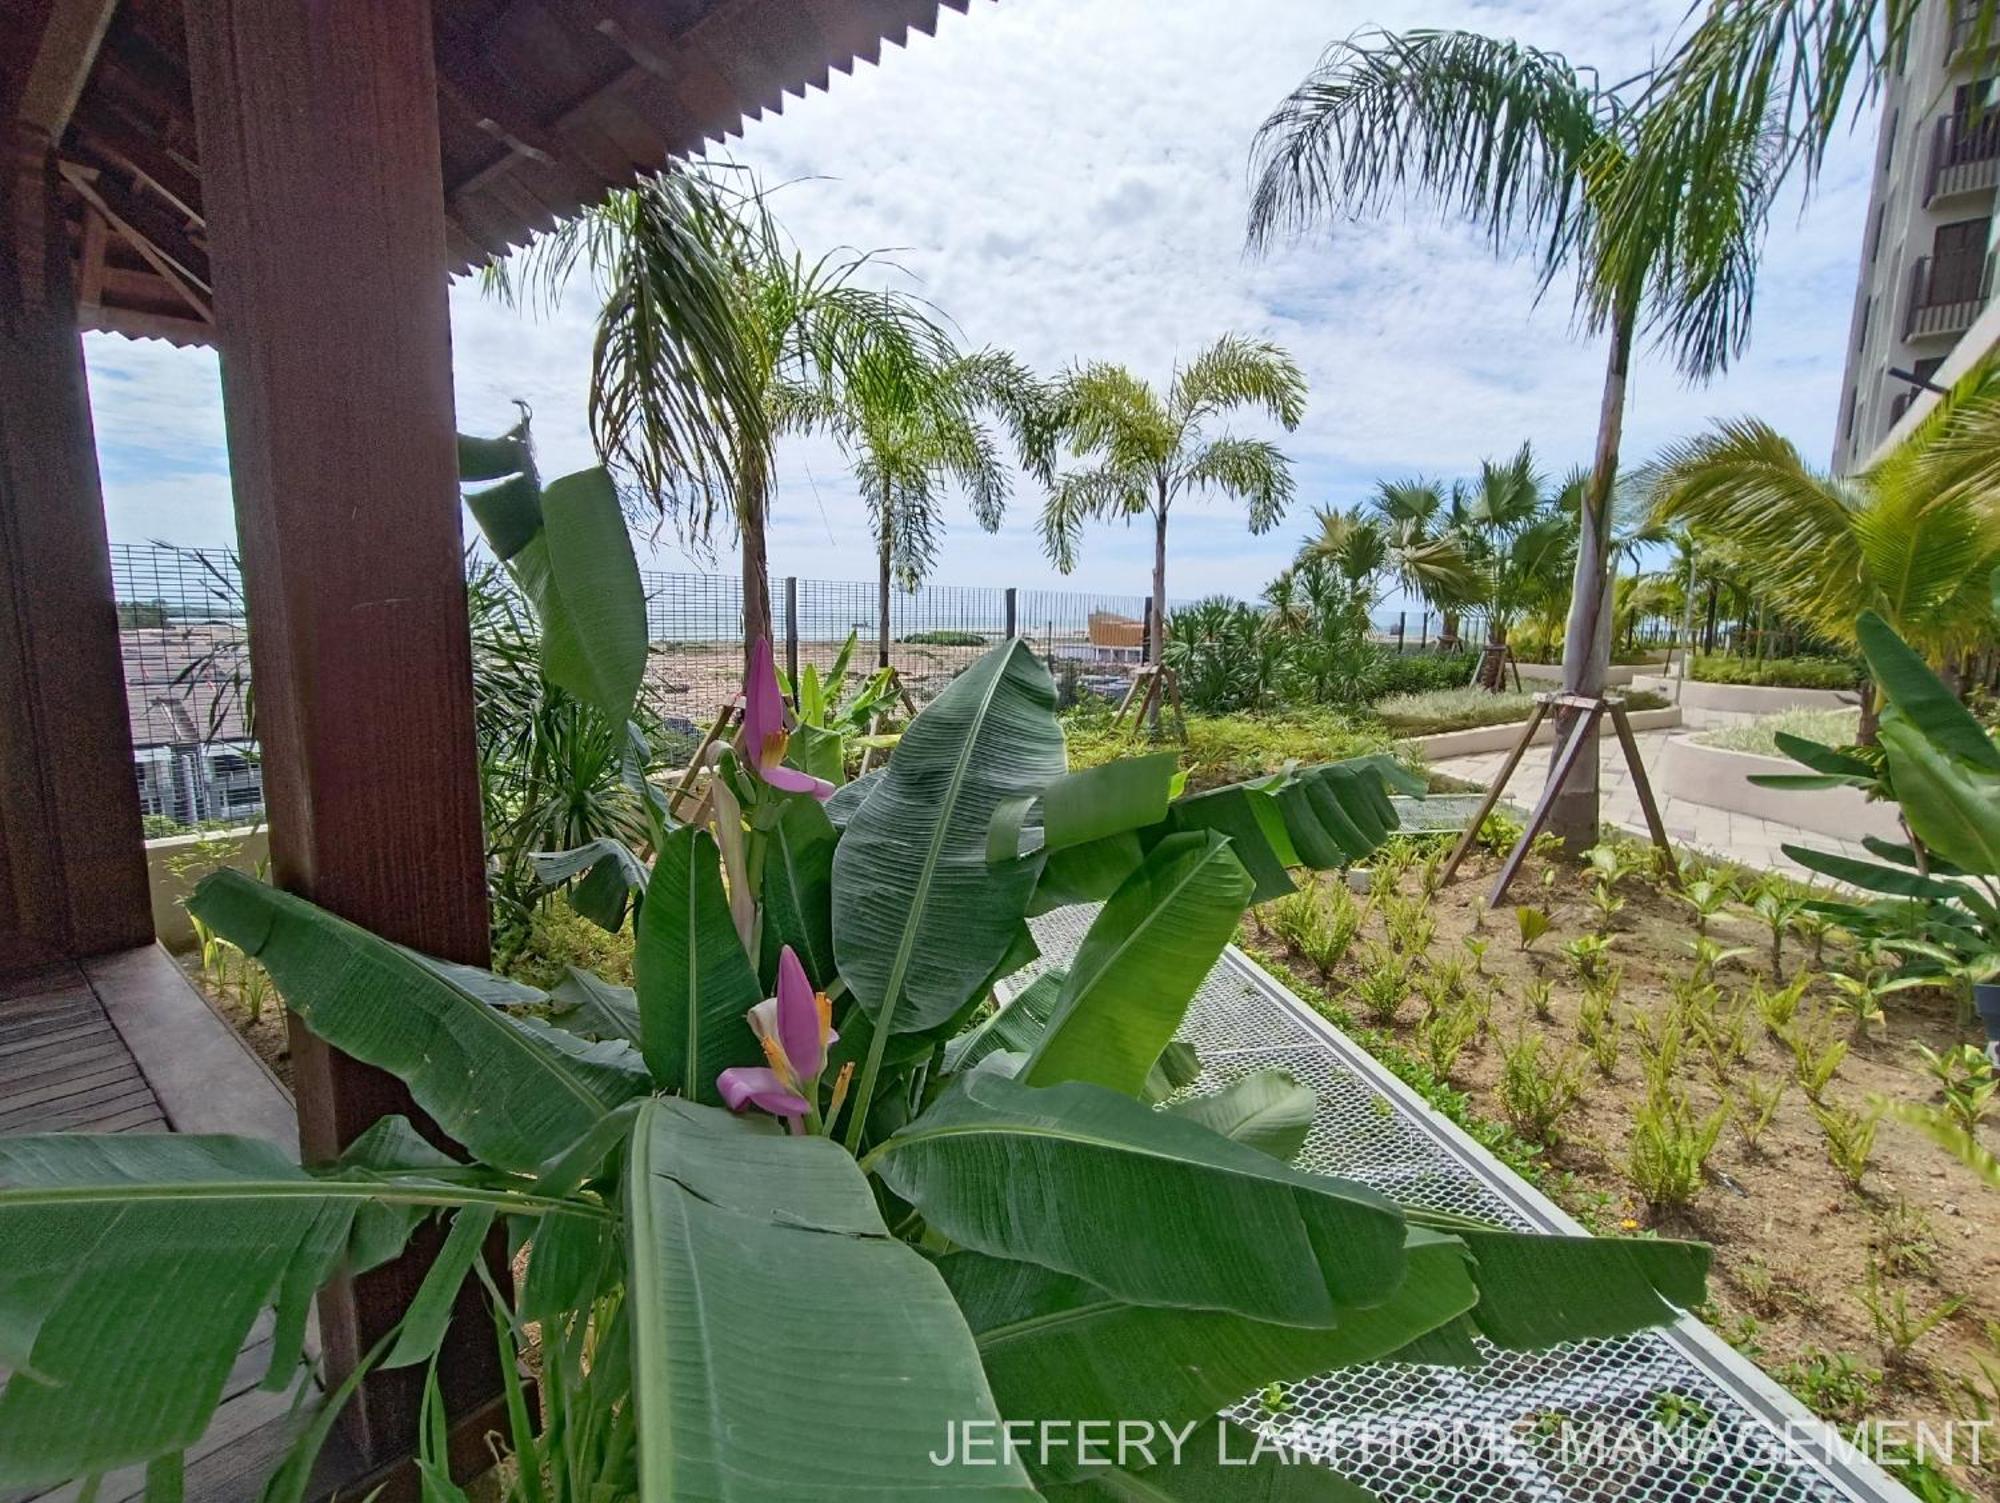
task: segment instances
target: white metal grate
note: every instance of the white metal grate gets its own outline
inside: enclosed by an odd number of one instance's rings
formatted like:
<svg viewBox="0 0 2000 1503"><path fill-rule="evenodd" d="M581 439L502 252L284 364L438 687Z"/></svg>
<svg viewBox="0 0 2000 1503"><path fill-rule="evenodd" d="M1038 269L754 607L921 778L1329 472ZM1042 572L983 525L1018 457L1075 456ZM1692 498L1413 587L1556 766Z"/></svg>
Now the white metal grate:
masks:
<svg viewBox="0 0 2000 1503"><path fill-rule="evenodd" d="M1913 1503L1910 1493L1821 1431L1806 1410L1690 1316L1671 1329L1523 1354L1486 1347L1488 1363L1471 1371L1391 1362L1344 1369L1246 1399L1230 1416L1337 1468L1384 1500L1438 1503L1831 1503L1848 1498ZM1182 1031L1203 1062L1193 1093L1213 1091L1254 1070L1281 1067L1317 1093L1319 1111L1297 1164L1312 1171L1350 1177L1406 1202L1530 1230L1574 1232L1582 1229L1232 946L1203 983ZM1084 905L1033 920L1042 958L1011 981L1014 989L1073 956L1097 910Z"/></svg>

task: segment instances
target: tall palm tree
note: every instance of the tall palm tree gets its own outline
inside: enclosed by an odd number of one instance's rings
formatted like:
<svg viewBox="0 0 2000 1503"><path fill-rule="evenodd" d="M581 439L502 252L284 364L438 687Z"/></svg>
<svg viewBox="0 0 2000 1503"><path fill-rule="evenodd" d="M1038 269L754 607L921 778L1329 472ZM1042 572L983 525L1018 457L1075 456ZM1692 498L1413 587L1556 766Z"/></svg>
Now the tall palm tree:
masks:
<svg viewBox="0 0 2000 1503"><path fill-rule="evenodd" d="M990 534L1000 526L1010 488L1009 472L988 420L996 416L1010 433L1020 465L1048 479L1045 433L1045 395L1031 373L1012 355L991 349L930 363L919 383L858 383L841 392L824 423L849 457L869 513L878 548L878 666L888 666L891 644L891 584L913 590L933 565L946 494L954 485L965 493L978 524Z"/></svg>
<svg viewBox="0 0 2000 1503"><path fill-rule="evenodd" d="M875 253L842 251L807 260L784 235L759 189L740 190L688 171L675 170L609 197L537 243L527 274L553 294L581 262L602 282L605 299L594 344L589 413L600 457L628 478L639 495L677 522L690 545L709 547L725 507L740 550L745 650L773 634L768 575L767 531L778 435L809 431L840 409L918 408L935 369L955 357L950 340L926 304L904 293L868 285L879 263Z"/></svg>
<svg viewBox="0 0 2000 1503"><path fill-rule="evenodd" d="M1941 402L1892 452L1865 473L1835 478L1805 463L1794 446L1762 421L1737 420L1669 448L1647 472L1657 521L1686 525L1707 557L1754 578L1760 597L1828 640L1855 647L1855 618L1872 609L1947 675L1965 655L1992 644L1996 628L1989 579L2000 558L2000 487L1989 474L1961 484L1938 486L1939 455L1961 441L1968 416L1987 422L2000 391L2000 367L1988 361Z"/></svg>
<svg viewBox="0 0 2000 1503"><path fill-rule="evenodd" d="M1538 260L1545 288L1563 273L1574 274L1577 321L1589 332L1607 335L1607 365L1590 483L1581 512L1574 587L1564 650L1564 690L1584 697L1602 694L1610 650L1610 515L1632 350L1639 335L1651 333L1690 378L1707 378L1739 353L1748 333L1752 286L1779 153L1757 115L1721 117L1703 140L1699 174L1685 151L1669 163L1643 157L1644 81L1608 86L1559 55L1462 31L1415 31L1399 35L1377 32L1336 44L1260 128L1253 150L1254 190L1248 229L1253 248L1308 231L1336 214L1377 213L1407 193L1427 194L1447 210L1484 224L1498 249L1525 249ZM1552 812L1551 825L1573 849L1596 840L1599 801L1595 750L1582 760ZM1606 216L1622 184L1637 171L1650 180L1650 215ZM1685 234L1685 205L1699 197L1704 234ZM1559 713L1559 735L1566 737L1578 721L1575 711Z"/></svg>
<svg viewBox="0 0 2000 1503"><path fill-rule="evenodd" d="M1153 616L1149 662L1161 662L1166 604L1166 554L1169 514L1181 496L1213 490L1246 503L1250 531L1261 535L1280 520L1294 490L1289 461L1273 442L1209 432L1222 415L1242 407L1261 408L1289 433L1302 420L1305 378L1291 357L1274 344L1227 334L1175 372L1164 395L1121 366L1098 362L1073 370L1059 381L1052 400L1052 427L1067 440L1071 457L1092 463L1055 475L1040 519L1045 549L1063 574L1074 569L1082 526L1088 520L1126 520L1150 514L1154 527Z"/></svg>

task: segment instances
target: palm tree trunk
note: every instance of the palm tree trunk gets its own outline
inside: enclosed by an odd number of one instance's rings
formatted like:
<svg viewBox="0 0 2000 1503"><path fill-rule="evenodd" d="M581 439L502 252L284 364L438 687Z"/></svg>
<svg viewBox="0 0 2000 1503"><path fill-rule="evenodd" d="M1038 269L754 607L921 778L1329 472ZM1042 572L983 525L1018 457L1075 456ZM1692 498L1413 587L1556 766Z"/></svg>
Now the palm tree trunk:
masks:
<svg viewBox="0 0 2000 1503"><path fill-rule="evenodd" d="M1155 554L1152 581L1152 626L1149 643L1149 660L1156 669L1163 663L1166 616L1166 561L1168 513L1164 480L1159 485L1158 503L1155 512ZM1160 702L1164 697L1164 684L1157 684L1150 699L1149 725L1154 731L1158 729Z"/></svg>
<svg viewBox="0 0 2000 1503"><path fill-rule="evenodd" d="M1488 633L1477 669L1476 685L1496 694L1504 687L1504 674L1507 645L1507 628L1498 616L1488 615Z"/></svg>
<svg viewBox="0 0 2000 1503"><path fill-rule="evenodd" d="M773 630L768 581L765 475L760 461L748 457L738 478L738 509L741 551L741 586L746 674L756 641L773 639Z"/></svg>
<svg viewBox="0 0 2000 1503"><path fill-rule="evenodd" d="M891 583L893 542L890 528L889 499L885 482L881 505L878 563L878 668L886 668L890 661L891 637Z"/></svg>
<svg viewBox="0 0 2000 1503"><path fill-rule="evenodd" d="M1614 312L1593 469L1589 488L1582 504L1572 599L1565 637L1562 684L1564 693L1592 699L1603 695L1610 654L1610 503L1616 478L1636 309L1629 301ZM1555 797L1547 828L1559 835L1570 854L1578 854L1598 842L1601 803L1595 727L1568 780ZM1582 715L1575 709L1559 709L1550 766L1552 772Z"/></svg>

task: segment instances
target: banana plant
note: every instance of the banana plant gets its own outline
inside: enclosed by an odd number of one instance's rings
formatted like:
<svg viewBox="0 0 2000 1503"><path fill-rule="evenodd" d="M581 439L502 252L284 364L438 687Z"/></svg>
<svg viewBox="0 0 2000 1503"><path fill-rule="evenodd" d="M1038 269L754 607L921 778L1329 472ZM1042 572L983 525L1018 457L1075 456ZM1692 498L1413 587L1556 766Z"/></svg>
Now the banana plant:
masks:
<svg viewBox="0 0 2000 1503"><path fill-rule="evenodd" d="M1929 979L1977 1005L1994 1048L2000 1044L2000 841L2000 747L1922 658L1873 612L1862 614L1855 629L1871 673L1887 700L1879 731L1881 767L1838 765L1845 753L1811 743L1785 748L1817 775L1796 780L1807 787L1837 781L1875 787L1898 803L1908 841L1863 839L1873 861L1789 845L1783 848L1799 865L1884 899L1867 903L1816 901L1809 908L1855 934L1901 951L1910 963L1896 985L1904 987Z"/></svg>
<svg viewBox="0 0 2000 1503"><path fill-rule="evenodd" d="M588 982L588 1007L416 955L238 872L216 873L192 900L201 919L268 967L290 1009L332 1046L395 1074L468 1157L447 1161L391 1118L337 1163L299 1169L266 1144L228 1138L26 1136L0 1140L0 1355L15 1372L0 1399L0 1487L35 1486L140 1463L164 1470L199 1435L252 1321L276 1308L276 1381L291 1372L309 1294L328 1277L384 1261L426 1216L450 1222L445 1248L381 1363L426 1361L487 1230L504 1222L527 1267L501 1328L511 1368L526 1324L541 1329L544 1430L515 1433L521 1468L561 1498L880 1497L905 1489L971 1497L1124 1496L1136 1480L1066 1455L935 1462L967 1422L1140 1418L1199 1427L1262 1386L1392 1354L1476 1364L1475 1334L1506 1349L1607 1335L1662 1321L1701 1296L1708 1253L1692 1243L1536 1237L1401 1205L1361 1185L1292 1167L1311 1095L1279 1074L1254 1076L1226 1097L1155 1110L1147 1083L1258 883L1239 849L1280 868L1386 834L1380 766L1339 764L1247 787L1218 806L1173 797L1170 756L1068 773L1049 676L1018 641L978 661L914 721L889 766L836 827L818 780L785 766L785 732L754 719L718 765L709 821L671 832L640 908L635 989ZM1023 922L1059 865L1062 884L1110 891L1069 970L1008 1004L1000 1047L971 1051L998 981L1034 955ZM737 871L765 879L747 941L733 920L727 886ZM1147 1497L1200 1496L1194 1466L1147 1471ZM775 996L753 958L774 946Z"/></svg>
<svg viewBox="0 0 2000 1503"><path fill-rule="evenodd" d="M1395 828L1392 763L1362 758L1182 797L1171 753L1070 772L1051 680L1023 641L977 661L913 720L885 770L839 788L799 764L765 643L754 650L742 732L717 757L692 819L662 834L637 913L634 987L575 972L554 994L418 954L238 872L208 877L190 910L269 971L288 1009L332 1048L395 1075L462 1154L446 1158L397 1117L380 1120L337 1161L298 1167L267 1143L230 1137L0 1135L0 1492L145 1467L156 1496L178 1497L183 1453L202 1434L254 1322L271 1319L270 1385L292 1380L314 1290L394 1258L428 1219L447 1231L401 1323L356 1369L431 1362L463 1281L487 1278L479 1249L503 1227L521 1274L510 1297L486 1283L511 1396L509 1503L795 1498L857 1503L906 1494L979 1500L1365 1496L1349 1481L1217 1416L1268 1386L1383 1357L1450 1365L1664 1323L1703 1297L1709 1250L1692 1242L1537 1236L1420 1208L1296 1165L1314 1098L1290 1076L1266 1070L1208 1098L1172 1099L1199 1066L1179 1034L1191 999L1250 903L1290 888L1289 870L1363 858ZM1071 965L1015 990L1001 985L1036 957L1029 915L1085 898L1103 903ZM1173 1426L1184 1442L1163 1455L1011 1443L1039 1427L1102 1421ZM269 1503L295 1503L352 1376L331 1393L266 1488Z"/></svg>

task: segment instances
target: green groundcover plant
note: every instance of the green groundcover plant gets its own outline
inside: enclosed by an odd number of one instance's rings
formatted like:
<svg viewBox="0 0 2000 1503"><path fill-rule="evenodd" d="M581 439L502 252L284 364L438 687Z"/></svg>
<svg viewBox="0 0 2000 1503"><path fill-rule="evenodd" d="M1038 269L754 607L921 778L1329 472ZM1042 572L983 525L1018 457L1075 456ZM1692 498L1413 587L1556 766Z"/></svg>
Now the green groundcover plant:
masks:
<svg viewBox="0 0 2000 1503"><path fill-rule="evenodd" d="M147 1465L156 1496L178 1496L181 1452L201 1434L253 1322L274 1309L271 1383L291 1381L316 1288L394 1257L427 1218L448 1224L442 1250L401 1324L366 1360L387 1367L431 1361L462 1281L487 1279L508 1375L535 1342L540 1424L517 1393L504 1486L518 1500L1033 1498L1359 1497L1352 1484L1237 1433L1218 1413L1267 1385L1381 1357L1472 1366L1483 1347L1532 1348L1655 1325L1702 1298L1708 1251L1695 1243L1527 1235L1397 1203L1363 1186L1291 1166L1312 1118L1312 1093L1270 1070L1202 1099L1173 1099L1193 1063L1174 1035L1247 904L1289 892L1288 867L1338 868L1368 854L1396 824L1386 791L1407 776L1379 757L1305 768L1193 795L1179 792L1171 753L1068 772L1052 683L1020 640L981 657L912 722L886 769L842 786L838 747L791 733L764 642L754 648L741 728L683 823L649 802L651 856L588 850L573 869L618 873L637 909L634 988L575 971L549 992L416 954L235 871L208 878L191 908L268 969L293 1013L333 1047L394 1074L465 1155L448 1159L391 1116L334 1162L298 1167L269 1142L220 1136L0 1136L0 1490ZM512 518L517 566L560 641L549 657L614 704L631 691L630 610L608 482L556 482ZM1178 1427L1186 1443L1144 1455L955 1445L976 1430L1122 1420ZM1035 958L1029 916L1083 900L1104 904L1073 962L997 1001L995 986ZM301 1497L321 1423L303 1431L266 1497ZM499 1228L524 1272L508 1293L477 1254Z"/></svg>

